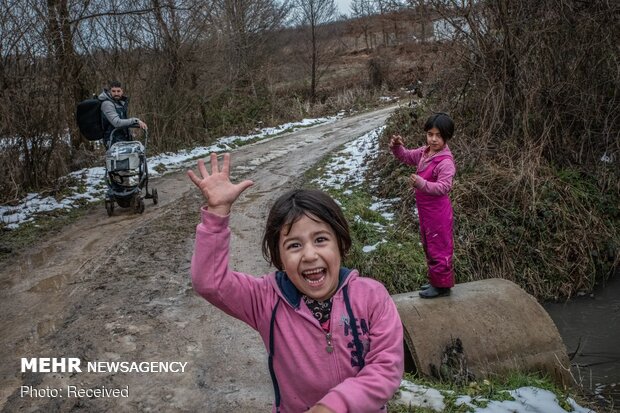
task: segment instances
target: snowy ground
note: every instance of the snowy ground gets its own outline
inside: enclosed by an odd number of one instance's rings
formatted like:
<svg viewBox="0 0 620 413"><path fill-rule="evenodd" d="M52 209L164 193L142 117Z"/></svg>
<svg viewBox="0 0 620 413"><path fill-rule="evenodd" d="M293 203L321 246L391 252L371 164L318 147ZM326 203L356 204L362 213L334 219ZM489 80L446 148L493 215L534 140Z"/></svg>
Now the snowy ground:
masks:
<svg viewBox="0 0 620 413"><path fill-rule="evenodd" d="M514 390L507 391L514 400L494 401L479 397L473 398L469 396L457 396L456 405L467 405L472 413L564 413L568 412L561 407L556 396L550 391L534 387L522 387ZM400 393L394 402L401 405L424 407L441 413L445 407L444 396L441 392L435 389L415 384L406 380L402 380ZM597 413L592 410L581 407L572 398L567 398L565 403L572 407L569 412L580 413ZM487 407L478 407L485 404Z"/></svg>
<svg viewBox="0 0 620 413"><path fill-rule="evenodd" d="M105 191L104 167L96 167L75 172L70 175L77 183L73 193L61 199L45 197L35 193L30 194L15 206L0 206L1 223L11 229L17 228L23 223L33 221L43 213L54 210L80 207L85 202L96 202L101 200ZM384 127L370 132L347 144L344 149L336 153L327 165L323 176L317 180L321 187L344 190L345 196L349 188L362 184L369 163L368 159L378 155L378 139ZM591 410L583 408L570 398L566 399L564 404L571 406L572 410L564 410L553 393L536 387L523 387L508 392L515 399L508 401L492 401L463 395L456 398L457 405L466 404L473 413L596 413ZM164 154L149 158L151 176L160 175L153 168L158 165L162 165L159 169L166 173L188 167L192 161L209 153L232 149L246 140L269 139L287 130L334 121L343 115L339 115L331 118L310 119L273 128L264 129L253 135L221 138L214 144L208 147L201 147L188 151ZM395 403L410 406L424 407L440 412L445 408L444 396L447 392L419 385L403 379L400 392L395 399ZM389 222L393 220L392 206L400 199L374 199L370 208L380 213ZM381 241L374 245L364 246L363 250L370 253Z"/></svg>

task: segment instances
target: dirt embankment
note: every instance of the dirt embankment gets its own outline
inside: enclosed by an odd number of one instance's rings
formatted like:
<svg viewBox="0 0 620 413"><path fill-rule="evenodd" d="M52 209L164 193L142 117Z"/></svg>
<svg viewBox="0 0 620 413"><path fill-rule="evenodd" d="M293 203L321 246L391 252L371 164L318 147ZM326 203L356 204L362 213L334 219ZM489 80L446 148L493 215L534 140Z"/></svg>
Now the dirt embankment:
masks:
<svg viewBox="0 0 620 413"><path fill-rule="evenodd" d="M2 412L25 411L71 411L78 407L90 412L116 411L171 411L241 412L270 411L272 388L267 369L265 350L258 334L242 323L217 310L193 292L189 275L194 233L202 198L180 171L152 182L159 192L160 202L156 207L149 203L143 216L118 210L113 218L108 218L102 206L93 207L88 216L63 230L61 234L31 247L0 271L0 319L2 324L0 371L0 408ZM394 106L304 130L239 149L232 155L233 179L252 179L255 183L234 207L231 223L233 234L231 254L233 268L255 274L265 273L270 270L260 254L260 237L268 206L277 196L294 184L300 175L334 148L383 124ZM86 372L86 362L139 362L154 361L187 363L181 373L138 372ZM75 357L81 359L82 373L21 373L21 357ZM80 389L127 389L128 397L70 397L68 385Z"/></svg>

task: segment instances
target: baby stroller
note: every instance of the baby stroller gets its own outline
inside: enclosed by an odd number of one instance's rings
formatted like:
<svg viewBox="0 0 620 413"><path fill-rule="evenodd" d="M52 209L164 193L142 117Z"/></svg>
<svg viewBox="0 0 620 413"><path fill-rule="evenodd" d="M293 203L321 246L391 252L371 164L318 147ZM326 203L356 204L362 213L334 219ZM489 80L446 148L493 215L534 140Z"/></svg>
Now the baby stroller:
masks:
<svg viewBox="0 0 620 413"><path fill-rule="evenodd" d="M158 204L158 197L157 190L153 187L149 193L148 182L148 169L146 159L146 147L148 140L148 131L144 130L144 145L138 141L122 141L112 144L107 151L105 156L106 182L108 188L105 198L105 206L108 216L112 216L114 211L115 203L124 208L132 208L135 213L143 214L145 208L144 199L152 199L154 204ZM109 137L114 137L118 129L114 129ZM143 188L146 192L143 198Z"/></svg>

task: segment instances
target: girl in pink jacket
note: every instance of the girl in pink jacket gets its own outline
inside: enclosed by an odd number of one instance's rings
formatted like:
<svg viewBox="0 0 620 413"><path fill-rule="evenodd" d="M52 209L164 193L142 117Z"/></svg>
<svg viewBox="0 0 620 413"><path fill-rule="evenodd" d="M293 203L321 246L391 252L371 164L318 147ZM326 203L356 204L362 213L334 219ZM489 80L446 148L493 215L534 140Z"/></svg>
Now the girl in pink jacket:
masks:
<svg viewBox="0 0 620 413"><path fill-rule="evenodd" d="M199 176L188 170L188 175L207 199L207 205L201 209L201 222L197 227L195 248L192 263L192 281L195 290L208 301L228 314L245 322L260 333L269 355L269 368L275 392L274 413L384 412L386 403L399 387L404 365L402 325L396 307L383 285L372 279L360 277L357 271L341 268L341 261L352 245L347 223L336 202L324 192L313 190L292 190L280 197L270 210L263 240L263 253L277 271L257 277L228 269L230 232L228 224L231 207L242 192L253 184L250 180L233 185L229 179L230 155L225 153L221 171L215 154L211 154L211 175L207 171L203 160L198 161Z"/></svg>
<svg viewBox="0 0 620 413"><path fill-rule="evenodd" d="M453 212L448 194L452 187L452 180L456 170L452 154L447 144L454 132L454 122L446 113L436 113L429 117L423 127L426 134L427 145L414 149L405 149L402 137L395 134L390 141L390 147L395 157L405 164L417 166L416 173L412 174L410 180L415 196L419 219L421 240L427 260L429 284L423 285L420 294L421 298L432 298L449 295L454 283L453 258Z"/></svg>

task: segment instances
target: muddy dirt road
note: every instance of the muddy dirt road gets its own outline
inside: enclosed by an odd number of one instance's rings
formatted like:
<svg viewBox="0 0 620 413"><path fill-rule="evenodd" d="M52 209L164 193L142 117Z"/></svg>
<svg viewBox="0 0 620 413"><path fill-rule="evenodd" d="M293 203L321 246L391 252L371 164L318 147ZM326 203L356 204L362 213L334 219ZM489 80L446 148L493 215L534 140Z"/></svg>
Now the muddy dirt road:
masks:
<svg viewBox="0 0 620 413"><path fill-rule="evenodd" d="M87 217L69 226L53 238L42 240L0 269L0 412L62 411L115 412L243 412L270 411L272 392L264 347L258 334L242 323L220 312L193 292L189 272L195 226L198 221L202 198L181 171L152 181L159 193L160 203L154 207L149 200L143 216L117 210L112 218L107 218L103 205L93 207ZM267 273L270 269L260 254L260 237L268 206L272 200L295 183L299 176L331 150L381 125L393 110L393 106L240 148L232 154L233 180L252 179L256 184L242 196L233 209L231 257L234 268L255 274ZM22 357L79 358L81 372L22 372ZM164 362L177 372L139 371L148 366L143 362ZM113 362L124 362L129 371L109 372ZM86 370L89 362L99 362L96 372Z"/></svg>

